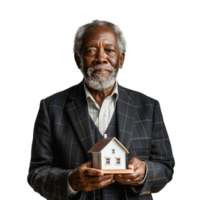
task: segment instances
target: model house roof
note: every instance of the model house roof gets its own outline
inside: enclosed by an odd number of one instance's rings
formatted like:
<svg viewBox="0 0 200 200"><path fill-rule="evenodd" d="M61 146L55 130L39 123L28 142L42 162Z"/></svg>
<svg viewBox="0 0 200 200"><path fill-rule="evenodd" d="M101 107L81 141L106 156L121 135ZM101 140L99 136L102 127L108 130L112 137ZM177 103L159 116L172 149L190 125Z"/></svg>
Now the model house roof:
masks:
<svg viewBox="0 0 200 200"><path fill-rule="evenodd" d="M102 137L88 152L90 153L97 152L101 152L101 150L113 140L114 140L118 143L121 148L123 148L126 153L130 153L129 152L117 139L118 138L113 137L109 137L105 138Z"/></svg>

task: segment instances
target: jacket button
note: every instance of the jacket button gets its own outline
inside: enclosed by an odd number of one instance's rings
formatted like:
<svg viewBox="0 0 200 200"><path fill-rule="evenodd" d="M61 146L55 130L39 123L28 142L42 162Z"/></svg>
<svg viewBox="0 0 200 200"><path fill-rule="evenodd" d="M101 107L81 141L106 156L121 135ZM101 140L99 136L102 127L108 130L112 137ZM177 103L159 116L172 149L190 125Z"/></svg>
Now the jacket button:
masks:
<svg viewBox="0 0 200 200"><path fill-rule="evenodd" d="M94 195L94 194L92 191L88 193L88 195L91 199Z"/></svg>

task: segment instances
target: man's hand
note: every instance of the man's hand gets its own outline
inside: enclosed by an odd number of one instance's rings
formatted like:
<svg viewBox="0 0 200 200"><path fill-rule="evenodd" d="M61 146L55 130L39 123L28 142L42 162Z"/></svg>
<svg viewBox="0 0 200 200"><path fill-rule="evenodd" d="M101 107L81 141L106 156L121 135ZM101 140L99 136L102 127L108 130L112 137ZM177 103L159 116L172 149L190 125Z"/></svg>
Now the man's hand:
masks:
<svg viewBox="0 0 200 200"><path fill-rule="evenodd" d="M134 173L130 174L115 174L114 176L115 180L124 185L132 185L137 186L143 179L145 175L146 166L145 162L140 160L141 159L136 158L132 158L129 163L128 168L129 169L133 169L134 171Z"/></svg>
<svg viewBox="0 0 200 200"><path fill-rule="evenodd" d="M92 160L89 161L83 164L79 167L73 170L69 177L69 183L72 188L72 189L86 191L86 192L101 188L106 186L115 182L114 178L113 180L113 175L104 175L102 171L97 169L91 168L92 166Z"/></svg>

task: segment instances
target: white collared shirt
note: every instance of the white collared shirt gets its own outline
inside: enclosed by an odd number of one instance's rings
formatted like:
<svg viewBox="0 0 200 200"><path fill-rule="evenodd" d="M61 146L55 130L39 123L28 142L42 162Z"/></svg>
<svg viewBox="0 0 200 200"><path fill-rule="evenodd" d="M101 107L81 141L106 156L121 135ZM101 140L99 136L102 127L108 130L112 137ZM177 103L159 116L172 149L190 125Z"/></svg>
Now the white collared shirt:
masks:
<svg viewBox="0 0 200 200"><path fill-rule="evenodd" d="M109 96L105 98L101 106L98 105L89 91L84 80L84 88L86 96L86 99L88 107L88 111L91 118L92 119L102 135L103 136L107 129L112 117L116 107L116 103L118 98L118 85L116 81L115 87L114 87L112 92Z"/></svg>

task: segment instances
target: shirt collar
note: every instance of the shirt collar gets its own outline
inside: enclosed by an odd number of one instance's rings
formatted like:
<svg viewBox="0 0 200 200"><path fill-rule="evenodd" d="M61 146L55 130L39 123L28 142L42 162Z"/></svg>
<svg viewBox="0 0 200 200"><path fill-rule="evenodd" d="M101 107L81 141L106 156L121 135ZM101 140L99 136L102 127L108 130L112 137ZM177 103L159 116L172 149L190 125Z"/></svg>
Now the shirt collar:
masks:
<svg viewBox="0 0 200 200"><path fill-rule="evenodd" d="M117 80L114 88L112 92L107 98L113 96L115 101L116 102L118 98L118 85ZM93 97L90 92L86 86L85 79L84 81L84 89L86 97L86 101L89 97L92 101L96 102L95 101ZM117 95L114 95L115 94Z"/></svg>

